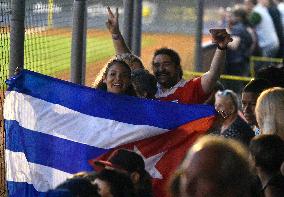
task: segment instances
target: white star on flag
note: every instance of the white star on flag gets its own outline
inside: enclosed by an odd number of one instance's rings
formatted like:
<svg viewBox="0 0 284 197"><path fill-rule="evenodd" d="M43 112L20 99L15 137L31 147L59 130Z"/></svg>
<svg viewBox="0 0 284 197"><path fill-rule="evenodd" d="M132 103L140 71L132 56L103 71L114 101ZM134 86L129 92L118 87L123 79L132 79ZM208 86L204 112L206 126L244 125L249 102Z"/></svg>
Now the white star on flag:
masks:
<svg viewBox="0 0 284 197"><path fill-rule="evenodd" d="M142 157L145 163L145 167L146 171L150 174L152 178L161 179L163 179L163 177L156 167L155 166L160 160L163 156L164 156L165 152L162 152L158 154L152 156L148 158L145 158L141 152L140 152L136 146L134 146L134 151Z"/></svg>

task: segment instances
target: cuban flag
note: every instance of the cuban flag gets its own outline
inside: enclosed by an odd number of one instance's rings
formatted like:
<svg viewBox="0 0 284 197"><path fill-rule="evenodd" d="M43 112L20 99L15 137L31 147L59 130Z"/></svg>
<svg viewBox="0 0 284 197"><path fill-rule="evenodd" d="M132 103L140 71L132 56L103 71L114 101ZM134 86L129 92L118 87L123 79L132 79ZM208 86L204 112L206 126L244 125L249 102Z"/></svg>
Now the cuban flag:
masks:
<svg viewBox="0 0 284 197"><path fill-rule="evenodd" d="M7 81L9 87L6 93L4 107L4 112L6 139L5 159L6 165L6 177L9 197L45 196L47 191L57 186L75 173L82 171L93 171L89 161L108 153L119 147L123 147L134 150L142 156L145 162L147 170L153 178L153 184L155 196L166 196L166 185L171 175L183 159L188 149L199 135L203 135L210 126L214 118L215 112L213 106L203 105L185 105L169 102L142 99L123 95L117 95L64 81L27 70L23 70L16 76Z"/></svg>

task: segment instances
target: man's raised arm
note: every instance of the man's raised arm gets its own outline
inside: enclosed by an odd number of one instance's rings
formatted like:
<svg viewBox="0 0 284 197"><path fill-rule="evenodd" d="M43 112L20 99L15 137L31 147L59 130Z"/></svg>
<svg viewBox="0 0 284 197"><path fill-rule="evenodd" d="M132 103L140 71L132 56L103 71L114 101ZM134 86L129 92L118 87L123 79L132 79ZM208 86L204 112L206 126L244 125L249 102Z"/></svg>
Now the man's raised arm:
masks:
<svg viewBox="0 0 284 197"><path fill-rule="evenodd" d="M213 59L211 63L209 71L202 75L201 79L201 83L203 90L206 94L208 94L212 91L224 68L225 61L226 57L226 49L229 42L232 42L232 39L229 34L225 31L221 32L216 33L218 34L212 34L212 37L213 43L216 43L218 47L217 48L214 55Z"/></svg>

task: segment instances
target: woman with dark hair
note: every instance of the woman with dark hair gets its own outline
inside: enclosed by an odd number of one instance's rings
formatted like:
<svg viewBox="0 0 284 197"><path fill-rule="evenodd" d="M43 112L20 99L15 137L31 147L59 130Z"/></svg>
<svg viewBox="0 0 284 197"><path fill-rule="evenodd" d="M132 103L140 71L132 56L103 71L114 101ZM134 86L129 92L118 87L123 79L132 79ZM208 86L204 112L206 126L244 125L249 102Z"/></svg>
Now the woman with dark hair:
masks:
<svg viewBox="0 0 284 197"><path fill-rule="evenodd" d="M132 85L131 82L131 71L129 66L124 61L116 59L111 59L107 64L103 74L102 75L100 79L96 85L97 90L98 89L117 94L124 94L132 96L136 95Z"/></svg>

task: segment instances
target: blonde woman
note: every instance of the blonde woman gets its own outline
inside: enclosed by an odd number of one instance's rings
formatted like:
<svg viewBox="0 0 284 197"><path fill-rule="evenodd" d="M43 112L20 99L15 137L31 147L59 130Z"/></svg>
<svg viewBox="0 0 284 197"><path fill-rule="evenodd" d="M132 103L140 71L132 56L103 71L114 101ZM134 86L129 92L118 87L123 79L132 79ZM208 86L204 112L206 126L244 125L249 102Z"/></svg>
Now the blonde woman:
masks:
<svg viewBox="0 0 284 197"><path fill-rule="evenodd" d="M284 88L279 87L275 87L266 90L262 92L260 96L258 97L255 110L256 110L256 116L257 122L259 126L261 134L275 134L280 136L283 141L284 139L284 120L283 122L284 116Z"/></svg>

